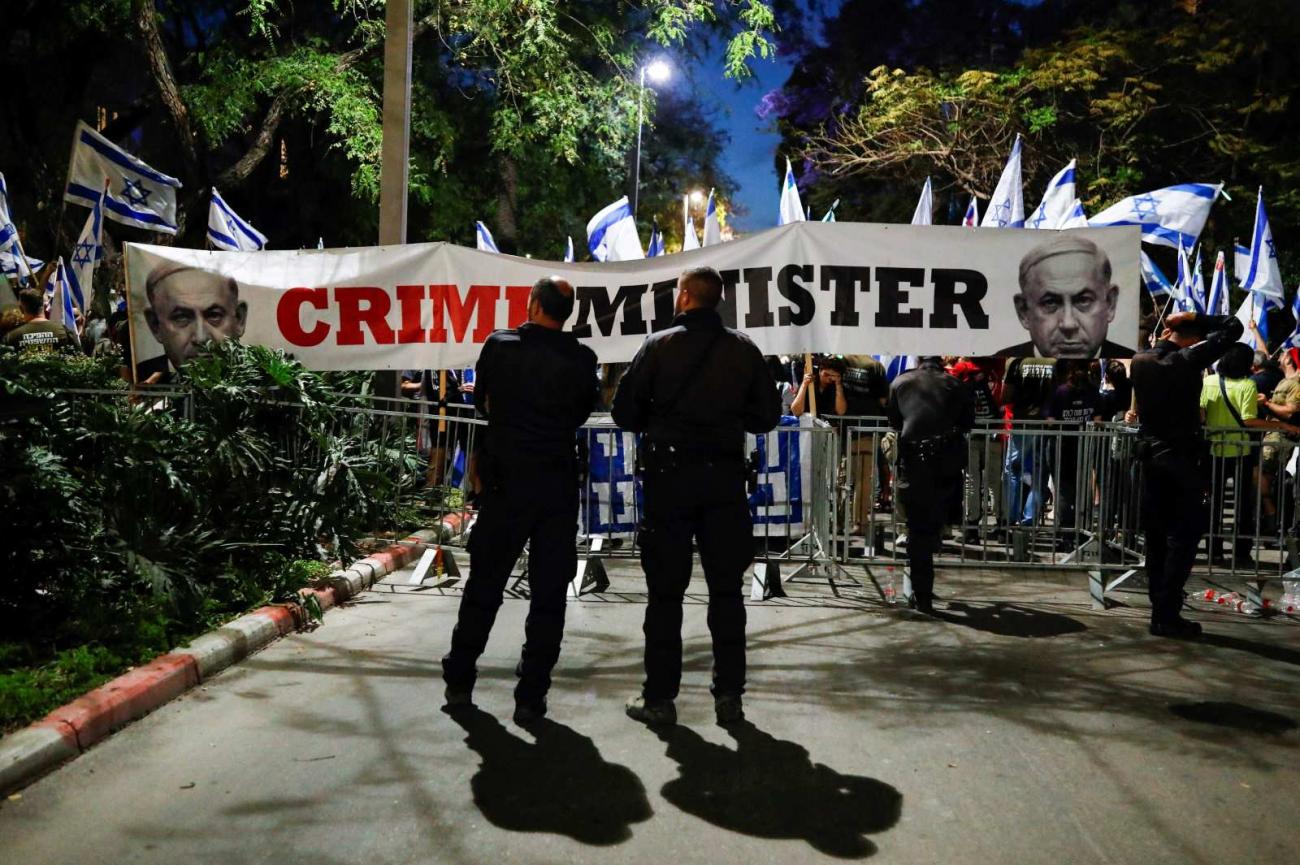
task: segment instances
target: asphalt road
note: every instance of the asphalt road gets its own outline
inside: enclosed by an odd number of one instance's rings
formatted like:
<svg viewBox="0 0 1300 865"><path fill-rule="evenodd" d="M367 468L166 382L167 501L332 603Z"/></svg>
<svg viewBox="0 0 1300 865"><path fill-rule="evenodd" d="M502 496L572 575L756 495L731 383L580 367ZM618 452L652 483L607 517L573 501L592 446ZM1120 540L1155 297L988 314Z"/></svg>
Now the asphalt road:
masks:
<svg viewBox="0 0 1300 865"><path fill-rule="evenodd" d="M1300 629L1295 621L1254 621L1211 609L1200 614L1210 636L1197 645L1151 639L1143 626L1144 600L1100 614L1088 611L1083 587L1024 573L940 579L951 621L918 622L851 589L839 598L812 584L787 601L750 605L749 724L728 732L714 725L707 688L709 651L702 598L694 597L686 615L686 669L678 729L657 734L624 718L621 703L639 687L642 607L638 573L629 569L606 595L573 603L547 724L526 732L508 720L525 600L507 599L481 668L476 712L454 719L442 712L437 660L447 645L459 595L455 589L412 591L400 572L310 633L291 635L118 734L0 806L0 864L59 863L531 863L795 863L868 858L901 863L1293 863L1300 820Z"/></svg>

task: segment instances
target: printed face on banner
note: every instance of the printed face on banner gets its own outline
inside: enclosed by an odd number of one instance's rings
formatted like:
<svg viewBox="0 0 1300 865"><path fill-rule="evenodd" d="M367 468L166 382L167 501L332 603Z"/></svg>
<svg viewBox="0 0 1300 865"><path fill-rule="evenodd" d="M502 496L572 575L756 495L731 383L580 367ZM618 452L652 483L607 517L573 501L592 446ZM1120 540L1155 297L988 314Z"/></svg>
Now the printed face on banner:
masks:
<svg viewBox="0 0 1300 865"><path fill-rule="evenodd" d="M146 298L149 303L144 315L150 332L163 351L171 367L177 367L197 355L204 344L242 337L247 319L247 303L239 299L239 285L234 279L214 272L164 262L151 270L146 281Z"/></svg>
<svg viewBox="0 0 1300 865"><path fill-rule="evenodd" d="M1013 299L1017 317L1030 336L1030 345L1013 346L998 353L1004 356L1035 356L1069 359L1128 357L1133 353L1125 347L1107 344L1108 329L1116 314L1120 289L1111 282L1112 268L1107 254L1087 239L1063 235L1031 251L1022 259L1020 267L1020 291Z"/></svg>
<svg viewBox="0 0 1300 865"><path fill-rule="evenodd" d="M527 320L530 289L539 278L556 275L574 285L575 311L565 326L605 363L629 361L649 335L671 327L678 310L678 278L691 267L715 267L725 286L719 312L725 324L744 333L767 355L819 352L830 354L1127 357L1136 349L1140 287L1139 230L1135 227L1085 228L1066 232L976 231L959 227L800 222L685 253L616 263L549 262L489 253L442 243L348 250L217 252L127 244L127 262L136 357L184 359L205 339L243 335L244 341L283 349L312 370L460 368L474 363L485 340L496 329L517 327ZM165 281L162 298L145 296L150 274L164 266L187 268L192 274L180 282ZM185 308L174 320L156 301ZM197 269L235 281L200 279Z"/></svg>

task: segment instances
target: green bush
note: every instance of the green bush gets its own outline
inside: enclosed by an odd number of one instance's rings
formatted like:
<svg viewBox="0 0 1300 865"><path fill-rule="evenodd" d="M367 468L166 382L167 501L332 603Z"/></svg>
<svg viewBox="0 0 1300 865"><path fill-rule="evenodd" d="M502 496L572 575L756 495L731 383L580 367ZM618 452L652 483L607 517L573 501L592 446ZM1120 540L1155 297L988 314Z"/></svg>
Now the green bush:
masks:
<svg viewBox="0 0 1300 865"><path fill-rule="evenodd" d="M30 360L0 348L0 520L6 540L0 547L0 632L8 642L27 647L27 669L54 670L33 682L91 682L106 652L127 665L250 607L291 597L296 590L328 573L327 561L352 559L365 535L409 520L423 469L406 425L358 409L368 375L311 373L279 351L225 342L186 365L172 389L187 395L180 399L128 396L112 362L50 355ZM0 723L23 701L29 684L8 686ZM103 390L94 395L68 393L71 388Z"/></svg>

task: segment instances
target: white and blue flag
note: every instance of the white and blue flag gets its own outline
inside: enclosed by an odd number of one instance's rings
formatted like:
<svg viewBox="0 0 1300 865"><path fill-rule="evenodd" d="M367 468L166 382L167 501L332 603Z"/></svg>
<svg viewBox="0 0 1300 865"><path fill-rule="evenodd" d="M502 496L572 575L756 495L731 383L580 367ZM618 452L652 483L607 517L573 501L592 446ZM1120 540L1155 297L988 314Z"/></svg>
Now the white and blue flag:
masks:
<svg viewBox="0 0 1300 865"><path fill-rule="evenodd" d="M684 225L682 249L683 252L700 248L699 240L690 210L690 195L683 196L684 202L683 212L684 216Z"/></svg>
<svg viewBox="0 0 1300 865"><path fill-rule="evenodd" d="M265 249L268 238L234 212L214 186L212 192L208 221L207 238L213 248L228 251L257 251Z"/></svg>
<svg viewBox="0 0 1300 865"><path fill-rule="evenodd" d="M1144 285L1152 297L1174 294L1174 288L1168 279L1144 250L1140 253L1141 272Z"/></svg>
<svg viewBox="0 0 1300 865"><path fill-rule="evenodd" d="M790 161L787 157L785 174L783 180L780 201L778 226L806 220L805 210L802 204Z"/></svg>
<svg viewBox="0 0 1300 865"><path fill-rule="evenodd" d="M708 197L705 216L702 246L706 247L718 244L722 242L720 221L714 190L711 189Z"/></svg>
<svg viewBox="0 0 1300 865"><path fill-rule="evenodd" d="M57 264L55 276L51 281L51 287L53 292L49 317L50 321L62 324L79 337L80 333L76 321L76 311L73 300L73 296L63 259L59 257Z"/></svg>
<svg viewBox="0 0 1300 865"><path fill-rule="evenodd" d="M1201 249L1199 246L1195 252L1195 260L1192 272L1191 283L1188 291L1194 308L1198 313L1205 313L1209 312L1203 278L1203 265Z"/></svg>
<svg viewBox="0 0 1300 865"><path fill-rule="evenodd" d="M0 172L0 266L6 276L18 279L20 283L24 283L32 277L32 263L26 256L22 249L20 236L17 228L13 221L9 204L9 196L4 175ZM34 263L36 268L41 267L40 263Z"/></svg>
<svg viewBox="0 0 1300 865"><path fill-rule="evenodd" d="M901 355L872 355L884 366L887 381L891 383L904 372L917 367L919 362L919 356Z"/></svg>
<svg viewBox="0 0 1300 865"><path fill-rule="evenodd" d="M1187 312L1194 311L1202 311L1196 302L1193 288L1195 279L1188 252L1180 243L1178 250L1177 266L1175 286L1175 304L1178 310Z"/></svg>
<svg viewBox="0 0 1300 865"><path fill-rule="evenodd" d="M155 232L173 234L177 232L176 202L177 190L181 188L181 181L157 171L102 136L81 121L76 128L64 199L69 202L94 208L106 181L110 187L104 201L105 216L120 223Z"/></svg>
<svg viewBox="0 0 1300 865"><path fill-rule="evenodd" d="M1262 186L1258 194L1254 229L1251 243L1249 263L1242 284L1244 290L1256 292L1280 300L1284 297L1284 290L1277 257L1276 247L1262 197Z"/></svg>
<svg viewBox="0 0 1300 865"><path fill-rule="evenodd" d="M1290 309L1296 322L1291 335L1286 339L1285 346L1289 348L1300 347L1300 287L1298 287Z"/></svg>
<svg viewBox="0 0 1300 865"><path fill-rule="evenodd" d="M1268 351L1269 334L1267 322L1267 312L1270 307L1275 305L1269 297L1253 292L1248 292L1234 316L1242 322L1245 329L1239 342L1245 343L1259 350ZM1261 346L1253 333L1257 329L1265 344Z"/></svg>
<svg viewBox="0 0 1300 865"><path fill-rule="evenodd" d="M85 313L87 309L86 298L93 293L93 276L96 265L104 256L102 241L102 203L107 191L101 191L101 197L92 210L78 238L72 254L72 266L67 272L72 291L79 309Z"/></svg>
<svg viewBox="0 0 1300 865"><path fill-rule="evenodd" d="M1175 248L1181 243L1189 248L1195 245L1207 219L1211 207L1222 190L1222 184L1193 183L1168 187L1126 198L1090 218L1089 223L1093 227L1127 225L1141 226L1142 241Z"/></svg>
<svg viewBox="0 0 1300 865"><path fill-rule="evenodd" d="M663 236L656 219L652 225L652 231L646 253L647 258L660 256L665 253L664 241Z"/></svg>
<svg viewBox="0 0 1300 865"><path fill-rule="evenodd" d="M1021 135L1017 134L1013 148L989 203L981 227L1006 228L1025 228L1025 221L1021 165L1022 143Z"/></svg>
<svg viewBox="0 0 1300 865"><path fill-rule="evenodd" d="M1228 306L1228 288L1224 250L1219 250L1216 257L1207 306L1207 312L1212 315L1227 315L1229 311Z"/></svg>
<svg viewBox="0 0 1300 865"><path fill-rule="evenodd" d="M979 226L979 218L978 201L976 196L972 195L970 201L963 217L961 225L964 227L969 227L974 228Z"/></svg>
<svg viewBox="0 0 1300 865"><path fill-rule="evenodd" d="M1075 198L1068 213L1064 220L1055 227L1062 230L1077 228L1085 228L1089 226L1089 222L1080 200Z"/></svg>
<svg viewBox="0 0 1300 865"><path fill-rule="evenodd" d="M573 241L571 236L567 236L566 241L566 249L563 260L566 262L575 262Z"/></svg>
<svg viewBox="0 0 1300 865"><path fill-rule="evenodd" d="M598 261L616 261L639 260L645 258L628 198L624 196L599 211L587 224L588 248L593 258Z"/></svg>
<svg viewBox="0 0 1300 865"><path fill-rule="evenodd" d="M931 178L927 176L911 221L911 225L933 225L933 199Z"/></svg>
<svg viewBox="0 0 1300 865"><path fill-rule="evenodd" d="M1039 206L1027 220L1025 227L1033 229L1057 229L1077 226L1067 226L1063 224L1072 217L1076 196L1076 160L1072 160L1050 180L1047 189Z"/></svg>
<svg viewBox="0 0 1300 865"><path fill-rule="evenodd" d="M1250 249L1234 241L1233 277L1239 285L1244 281L1249 270L1250 262Z"/></svg>
<svg viewBox="0 0 1300 865"><path fill-rule="evenodd" d="M496 253L500 252L490 231L482 221L476 221L476 248L481 251L486 251Z"/></svg>
<svg viewBox="0 0 1300 865"><path fill-rule="evenodd" d="M835 222L836 220L835 212L840 202L840 199L835 199L826 212L821 221L824 222Z"/></svg>

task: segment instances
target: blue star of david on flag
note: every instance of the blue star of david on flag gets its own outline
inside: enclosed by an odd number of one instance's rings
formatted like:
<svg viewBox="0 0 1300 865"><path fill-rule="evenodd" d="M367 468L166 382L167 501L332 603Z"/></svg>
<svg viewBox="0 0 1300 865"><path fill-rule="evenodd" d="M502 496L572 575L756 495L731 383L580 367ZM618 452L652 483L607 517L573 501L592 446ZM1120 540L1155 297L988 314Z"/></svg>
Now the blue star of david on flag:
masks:
<svg viewBox="0 0 1300 865"><path fill-rule="evenodd" d="M123 177L124 184L122 190L122 195L129 201L132 206L139 207L146 203L152 191L145 188L140 180L127 177Z"/></svg>
<svg viewBox="0 0 1300 865"><path fill-rule="evenodd" d="M1277 257L1275 242L1271 236L1266 238L1264 242L1268 250L1267 254L1270 259L1276 259Z"/></svg>
<svg viewBox="0 0 1300 865"><path fill-rule="evenodd" d="M1041 229L1043 224L1046 220L1046 213L1041 208L1035 217L1032 221L1034 229Z"/></svg>
<svg viewBox="0 0 1300 865"><path fill-rule="evenodd" d="M89 264L96 259L96 254L97 248L95 244L88 241L84 241L77 244L75 248L72 260L75 265L82 266Z"/></svg>
<svg viewBox="0 0 1300 865"><path fill-rule="evenodd" d="M1139 221L1146 219L1155 220L1159 218L1158 209L1159 201L1149 193L1141 196L1137 196L1132 199L1132 211Z"/></svg>

